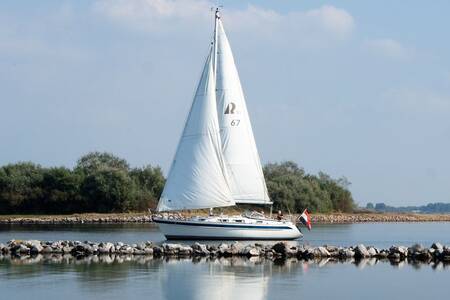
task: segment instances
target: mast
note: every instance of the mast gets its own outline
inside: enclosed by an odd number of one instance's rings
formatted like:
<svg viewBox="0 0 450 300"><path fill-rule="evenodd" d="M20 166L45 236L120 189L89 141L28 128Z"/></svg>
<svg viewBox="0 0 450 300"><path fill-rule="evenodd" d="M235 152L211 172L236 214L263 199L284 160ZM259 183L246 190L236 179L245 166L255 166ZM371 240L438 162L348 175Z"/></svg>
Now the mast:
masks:
<svg viewBox="0 0 450 300"><path fill-rule="evenodd" d="M216 79L217 71L217 36L218 22L220 18L219 7L216 7L215 14L214 36L213 39L213 66L214 76Z"/></svg>

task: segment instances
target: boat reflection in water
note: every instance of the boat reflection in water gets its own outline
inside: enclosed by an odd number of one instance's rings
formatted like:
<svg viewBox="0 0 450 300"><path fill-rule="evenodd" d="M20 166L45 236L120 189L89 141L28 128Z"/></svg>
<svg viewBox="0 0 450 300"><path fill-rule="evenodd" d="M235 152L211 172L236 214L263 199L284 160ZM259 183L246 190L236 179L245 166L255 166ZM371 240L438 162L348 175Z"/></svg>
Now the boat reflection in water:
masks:
<svg viewBox="0 0 450 300"><path fill-rule="evenodd" d="M267 298L268 288L268 284L272 270L272 263L262 261L261 259L223 258L222 259L210 260L203 259L194 264L190 261L170 261L165 264L165 276L162 283L164 294L168 299L263 299Z"/></svg>

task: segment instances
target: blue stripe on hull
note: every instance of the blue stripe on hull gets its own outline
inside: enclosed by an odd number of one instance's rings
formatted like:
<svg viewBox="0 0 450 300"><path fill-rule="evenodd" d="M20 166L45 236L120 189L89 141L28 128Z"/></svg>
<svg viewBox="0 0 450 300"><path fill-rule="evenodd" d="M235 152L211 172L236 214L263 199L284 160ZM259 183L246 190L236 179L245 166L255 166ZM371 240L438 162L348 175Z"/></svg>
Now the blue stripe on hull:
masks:
<svg viewBox="0 0 450 300"><path fill-rule="evenodd" d="M166 220L162 220L154 219L153 221L156 223L172 224L177 225L193 226L212 227L218 227L237 228L258 229L292 229L291 227L285 226L253 225L228 224L217 224L205 222L203 223L181 222Z"/></svg>
<svg viewBox="0 0 450 300"><path fill-rule="evenodd" d="M280 239L274 238L264 238L238 237L215 237L207 236L209 237L201 236L187 236L169 235L165 235L166 239L169 240L206 240L204 241L211 240L269 240L273 241L286 240L294 240L299 238L278 238Z"/></svg>

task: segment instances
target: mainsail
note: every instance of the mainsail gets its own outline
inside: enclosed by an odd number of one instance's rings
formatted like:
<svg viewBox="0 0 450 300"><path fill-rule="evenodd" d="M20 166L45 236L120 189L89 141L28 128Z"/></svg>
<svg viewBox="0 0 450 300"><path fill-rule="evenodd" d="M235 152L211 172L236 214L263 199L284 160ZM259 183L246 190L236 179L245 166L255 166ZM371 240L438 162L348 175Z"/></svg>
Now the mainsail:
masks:
<svg viewBox="0 0 450 300"><path fill-rule="evenodd" d="M186 123L163 191L157 209L159 211L221 207L235 205L226 177L222 155L215 92L215 78L213 68L212 46L211 47Z"/></svg>
<svg viewBox="0 0 450 300"><path fill-rule="evenodd" d="M268 195L265 181L249 117L243 92L231 49L221 21L217 11L216 16L215 44L216 54L215 52L216 90L218 116L222 146L222 151L225 163L232 195L236 203L266 204L270 204L270 200Z"/></svg>

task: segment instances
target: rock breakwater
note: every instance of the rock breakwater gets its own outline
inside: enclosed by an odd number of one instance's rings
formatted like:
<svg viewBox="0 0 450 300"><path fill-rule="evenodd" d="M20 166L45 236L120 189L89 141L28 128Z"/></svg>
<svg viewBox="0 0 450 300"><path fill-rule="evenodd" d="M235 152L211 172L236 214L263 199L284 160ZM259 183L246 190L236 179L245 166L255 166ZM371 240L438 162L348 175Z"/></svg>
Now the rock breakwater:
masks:
<svg viewBox="0 0 450 300"><path fill-rule="evenodd" d="M0 216L0 224L40 224L44 225L57 224L113 224L136 223L152 223L152 217L148 214L79 214L81 215L59 216L54 216L50 215L42 216Z"/></svg>
<svg viewBox="0 0 450 300"><path fill-rule="evenodd" d="M312 259L358 260L369 259L388 260L392 262L422 262L426 263L437 262L450 263L450 247L444 246L439 243L433 243L429 248L418 244L409 247L403 246L395 246L385 249L359 244L354 246L344 247L326 245L322 246L292 245L282 242L271 244L262 244L258 243L246 244L237 242L216 244L209 244L194 243L190 245L170 243L156 244L150 241L131 244L126 244L121 242L59 241L17 240L12 240L4 244L0 244L0 256L19 257L31 257L39 255L69 255L75 257L81 257L111 255L145 256L171 258L207 257L211 258L232 257L260 257L274 260L279 259L294 258L307 260Z"/></svg>

